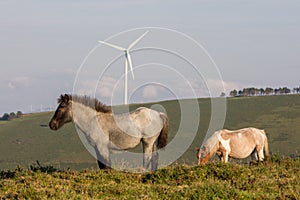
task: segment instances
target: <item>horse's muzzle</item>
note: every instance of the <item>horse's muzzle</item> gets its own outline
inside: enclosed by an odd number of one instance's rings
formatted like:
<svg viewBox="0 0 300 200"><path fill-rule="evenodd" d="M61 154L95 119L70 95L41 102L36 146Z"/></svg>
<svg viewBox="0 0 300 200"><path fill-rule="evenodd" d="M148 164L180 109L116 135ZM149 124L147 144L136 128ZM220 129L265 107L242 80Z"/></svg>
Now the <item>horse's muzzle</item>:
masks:
<svg viewBox="0 0 300 200"><path fill-rule="evenodd" d="M49 126L51 130L57 130L59 127L59 125L57 121L55 120L53 120L49 122Z"/></svg>
<svg viewBox="0 0 300 200"><path fill-rule="evenodd" d="M203 157L199 159L198 160L198 165L204 165L208 163L210 159L210 157L208 156L204 156L206 157Z"/></svg>

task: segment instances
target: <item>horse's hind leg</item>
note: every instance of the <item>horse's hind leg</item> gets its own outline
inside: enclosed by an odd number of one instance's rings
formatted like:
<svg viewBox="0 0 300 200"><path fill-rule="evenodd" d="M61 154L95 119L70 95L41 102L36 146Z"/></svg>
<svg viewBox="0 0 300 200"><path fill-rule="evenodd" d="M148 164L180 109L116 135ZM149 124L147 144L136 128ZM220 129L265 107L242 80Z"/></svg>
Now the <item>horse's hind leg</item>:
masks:
<svg viewBox="0 0 300 200"><path fill-rule="evenodd" d="M253 160L257 161L258 160L258 156L257 151L255 148L251 154L251 160Z"/></svg>
<svg viewBox="0 0 300 200"><path fill-rule="evenodd" d="M263 162L264 160L264 155L263 146L259 145L256 147L256 149L258 156L258 161Z"/></svg>
<svg viewBox="0 0 300 200"><path fill-rule="evenodd" d="M154 142L153 139L149 138L145 138L142 140L143 144L143 154L144 152L143 164L144 168L150 170L150 166L153 170L152 166L153 168L152 161L151 163L152 159L153 154L152 154Z"/></svg>
<svg viewBox="0 0 300 200"><path fill-rule="evenodd" d="M144 152L143 161L143 165L145 169L149 169L150 168L152 153L152 146L148 145L150 144L145 144L144 142L143 147L143 154Z"/></svg>
<svg viewBox="0 0 300 200"><path fill-rule="evenodd" d="M153 144L152 155L151 162L152 166L152 170L154 171L158 169L158 156L157 145L157 141Z"/></svg>
<svg viewBox="0 0 300 200"><path fill-rule="evenodd" d="M249 162L250 165L256 165L258 161L258 155L257 150L255 147L254 149L250 155L251 158Z"/></svg>

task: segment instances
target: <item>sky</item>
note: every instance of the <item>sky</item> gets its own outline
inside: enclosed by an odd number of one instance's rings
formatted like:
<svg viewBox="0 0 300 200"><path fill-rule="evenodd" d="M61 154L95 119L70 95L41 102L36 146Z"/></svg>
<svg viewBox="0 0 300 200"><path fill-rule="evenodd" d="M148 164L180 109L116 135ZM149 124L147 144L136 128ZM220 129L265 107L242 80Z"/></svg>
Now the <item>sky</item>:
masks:
<svg viewBox="0 0 300 200"><path fill-rule="evenodd" d="M82 63L87 59L87 65L101 67L108 63L106 58L120 56L119 52L110 49L99 45L98 40L105 40L112 37L112 41L127 45L130 41L122 38L130 37L134 38L143 33L144 29L119 35L120 32L146 27L160 27L164 30L173 30L186 35L199 43L212 58L222 80L192 77L193 71L187 72L183 77L188 80L187 86L192 85L196 92L197 97L206 96L205 87L211 83L222 82L227 93L233 89L241 89L245 87L299 87L300 43L300 1L290 0L191 0L184 1L172 0L161 1L155 0L116 0L112 1L80 0L55 0L51 1L31 0L18 1L14 0L0 0L0 64L1 68L0 79L0 113L21 111L26 113L55 108L58 96L63 93L73 93ZM136 51L134 56L136 80L132 80L129 73L129 87L135 87L131 94L130 102L139 102L156 101L172 98L188 98L184 84L179 84L186 70L173 70L174 76L168 78L168 82L159 83L163 77L157 76L159 67L170 71L174 63L168 62L155 66L152 71L143 70L143 61L139 63L140 68L137 67L138 59L146 55L152 57L165 55L144 50L142 54ZM120 57L114 65L122 65L122 68L112 67L103 74L101 80L94 79L88 81L82 80L81 84L94 89L96 83L97 96L107 104L113 103L118 104L123 102L109 100L113 90L121 93L123 85L123 62ZM149 45L155 41L155 29L145 37L144 43L139 44ZM101 73L93 68L88 68L87 77ZM195 55L205 53L189 50L184 56ZM180 47L184 41L177 43L175 38L174 48ZM100 47L90 57L86 57L96 47ZM161 42L167 41L170 37L166 37ZM188 67L186 63L182 63L182 67ZM198 66L201 72L203 66ZM168 88L171 84L175 88ZM163 60L169 60L166 56ZM170 60L176 60L173 56ZM173 44L170 39L169 45Z"/></svg>

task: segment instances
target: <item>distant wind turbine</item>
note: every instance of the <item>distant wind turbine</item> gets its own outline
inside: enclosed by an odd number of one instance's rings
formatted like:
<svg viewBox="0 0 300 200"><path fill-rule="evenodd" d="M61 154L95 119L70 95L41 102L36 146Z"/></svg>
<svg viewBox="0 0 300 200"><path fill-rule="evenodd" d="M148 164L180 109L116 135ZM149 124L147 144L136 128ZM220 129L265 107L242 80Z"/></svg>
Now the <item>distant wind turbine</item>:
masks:
<svg viewBox="0 0 300 200"><path fill-rule="evenodd" d="M98 41L98 42L106 45L121 51L124 51L125 55L125 73L124 90L124 103L127 104L128 98L128 79L127 75L128 71L128 64L130 67L131 72L133 81L134 79L134 75L133 71L132 62L130 54L130 50L146 35L149 31L146 31L146 32L129 45L128 48L124 48L110 43L108 43L104 41Z"/></svg>

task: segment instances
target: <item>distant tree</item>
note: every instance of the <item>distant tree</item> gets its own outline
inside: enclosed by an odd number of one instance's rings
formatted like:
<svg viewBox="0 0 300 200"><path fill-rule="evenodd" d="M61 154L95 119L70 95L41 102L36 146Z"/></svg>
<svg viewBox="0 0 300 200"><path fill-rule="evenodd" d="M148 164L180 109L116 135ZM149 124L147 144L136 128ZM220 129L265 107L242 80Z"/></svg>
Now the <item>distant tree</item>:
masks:
<svg viewBox="0 0 300 200"><path fill-rule="evenodd" d="M276 95L288 94L292 92L291 91L289 88L285 87L281 88L282 87L278 88L277 88L274 90Z"/></svg>
<svg viewBox="0 0 300 200"><path fill-rule="evenodd" d="M263 88L260 88L259 93L261 96L265 95L266 92L265 91Z"/></svg>
<svg viewBox="0 0 300 200"><path fill-rule="evenodd" d="M229 92L231 93L229 94L232 98L233 97L237 96L238 93L236 89L233 90Z"/></svg>
<svg viewBox="0 0 300 200"><path fill-rule="evenodd" d="M257 88L255 88L255 94L256 96L261 95L261 89Z"/></svg>
<svg viewBox="0 0 300 200"><path fill-rule="evenodd" d="M253 87L252 88L248 88L248 92L249 96L255 96L256 94L257 89Z"/></svg>
<svg viewBox="0 0 300 200"><path fill-rule="evenodd" d="M238 96L244 96L243 91L241 90L238 91Z"/></svg>
<svg viewBox="0 0 300 200"><path fill-rule="evenodd" d="M294 93L300 93L300 87L296 88L292 88L294 89L292 90L286 87L275 88L275 89L268 87L264 89L262 88L257 88L252 87L248 88L244 88L243 90L236 91L238 90L235 89L231 91L230 90L229 96L255 96L262 95L260 96L267 95L280 95Z"/></svg>
<svg viewBox="0 0 300 200"><path fill-rule="evenodd" d="M19 118L23 116L23 113L21 111L17 111L16 117Z"/></svg>
<svg viewBox="0 0 300 200"><path fill-rule="evenodd" d="M11 120L17 118L16 114L13 112L12 111L9 115L9 120Z"/></svg>
<svg viewBox="0 0 300 200"><path fill-rule="evenodd" d="M220 95L220 97L225 97L226 95L223 91Z"/></svg>
<svg viewBox="0 0 300 200"><path fill-rule="evenodd" d="M290 94L291 92L291 90L289 88L285 87L283 88L282 89L282 93L285 94Z"/></svg>
<svg viewBox="0 0 300 200"><path fill-rule="evenodd" d="M248 88L244 88L242 93L244 94L241 96L249 96L249 89Z"/></svg>
<svg viewBox="0 0 300 200"><path fill-rule="evenodd" d="M269 87L268 86L265 90L265 94L267 95L271 95L274 94L274 89Z"/></svg>
<svg viewBox="0 0 300 200"><path fill-rule="evenodd" d="M292 92L295 94L298 93L297 90L297 88L293 88Z"/></svg>
<svg viewBox="0 0 300 200"><path fill-rule="evenodd" d="M9 120L9 114L8 113L4 113L2 117L1 116L0 120L5 120L5 121Z"/></svg>

